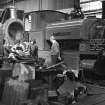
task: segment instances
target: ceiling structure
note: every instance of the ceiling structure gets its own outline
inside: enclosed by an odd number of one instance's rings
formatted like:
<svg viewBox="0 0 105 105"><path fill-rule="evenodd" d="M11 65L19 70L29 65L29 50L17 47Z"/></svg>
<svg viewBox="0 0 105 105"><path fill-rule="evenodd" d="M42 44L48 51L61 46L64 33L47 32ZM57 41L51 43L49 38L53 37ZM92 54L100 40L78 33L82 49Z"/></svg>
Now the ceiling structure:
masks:
<svg viewBox="0 0 105 105"><path fill-rule="evenodd" d="M24 0L0 0L0 9L1 9L6 5L12 4L15 5L15 3L21 1L26 1Z"/></svg>
<svg viewBox="0 0 105 105"><path fill-rule="evenodd" d="M23 1L25 0L0 0L0 6L13 2L13 4L16 2Z"/></svg>

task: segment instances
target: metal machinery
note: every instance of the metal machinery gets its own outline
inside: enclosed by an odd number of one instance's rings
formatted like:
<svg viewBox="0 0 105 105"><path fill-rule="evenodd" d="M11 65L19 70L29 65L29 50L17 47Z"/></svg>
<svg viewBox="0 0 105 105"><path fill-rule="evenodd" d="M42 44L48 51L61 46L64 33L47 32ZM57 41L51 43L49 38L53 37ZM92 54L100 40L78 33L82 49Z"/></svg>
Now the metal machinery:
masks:
<svg viewBox="0 0 105 105"><path fill-rule="evenodd" d="M8 46L8 45L12 46L15 42L17 39L22 39L23 37L24 30L23 15L24 11L19 10L15 10L17 9L13 6L12 6L8 8L7 8L2 11L1 10L0 23L0 67L2 67L2 63L3 63L5 59L7 59L5 55L4 57L4 44Z"/></svg>
<svg viewBox="0 0 105 105"><path fill-rule="evenodd" d="M53 34L56 38L60 45L61 51L62 51L64 60L67 65L72 68L78 70L79 68L79 52L78 54L79 48L79 43L80 39L82 36L80 34L80 28L83 21L84 20L80 19L78 20L73 20L75 21L68 20L70 21L66 21L62 22L64 21L58 23L48 24L46 28L46 40L49 40L50 35L52 35Z"/></svg>
<svg viewBox="0 0 105 105"><path fill-rule="evenodd" d="M31 22L29 19L30 23L29 37L30 40L35 38L39 48L39 55L40 57L44 57L48 60L50 61L49 51L50 49L49 37L53 34L56 38L60 45L60 47L63 53L63 57L68 66L69 66L74 69L79 70L80 64L80 60L87 59L87 55L91 61L92 57L93 56L94 56L93 58L96 59L96 55L104 46L104 40L105 36L104 33L104 29L105 23L103 19L99 19L94 17L90 17L86 19L82 19L78 18L72 19L71 20L70 15L56 11L48 10L42 11L36 11L25 15L31 17ZM27 24L26 25L27 27Z"/></svg>
<svg viewBox="0 0 105 105"><path fill-rule="evenodd" d="M79 70L80 68L80 62L83 61L90 63L96 59L97 59L97 54L105 47L104 42L105 44L104 38L105 40L105 22L104 20L92 17L85 19L77 19L65 21L60 22L56 23L48 24L46 27L46 35L45 39L48 40L49 40L49 36L53 34L56 38L57 40L60 44L61 49L63 53L63 57L66 64L70 67L75 70Z"/></svg>
<svg viewBox="0 0 105 105"><path fill-rule="evenodd" d="M22 19L23 18L21 14L21 19L19 15L17 15L19 11L13 6L13 7L6 8L4 11L3 10L0 18L0 55L3 56L3 46L4 42L3 42L5 39L5 44L8 44L13 45L15 41L15 40L20 39L22 39L23 38L24 26Z"/></svg>

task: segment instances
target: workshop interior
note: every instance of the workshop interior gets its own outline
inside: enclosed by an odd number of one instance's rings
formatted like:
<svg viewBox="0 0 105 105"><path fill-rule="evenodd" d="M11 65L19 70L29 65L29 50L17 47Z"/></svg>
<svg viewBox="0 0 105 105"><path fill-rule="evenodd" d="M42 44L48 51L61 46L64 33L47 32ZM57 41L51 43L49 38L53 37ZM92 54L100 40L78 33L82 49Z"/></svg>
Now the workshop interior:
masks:
<svg viewBox="0 0 105 105"><path fill-rule="evenodd" d="M0 105L105 105L105 0L0 0Z"/></svg>

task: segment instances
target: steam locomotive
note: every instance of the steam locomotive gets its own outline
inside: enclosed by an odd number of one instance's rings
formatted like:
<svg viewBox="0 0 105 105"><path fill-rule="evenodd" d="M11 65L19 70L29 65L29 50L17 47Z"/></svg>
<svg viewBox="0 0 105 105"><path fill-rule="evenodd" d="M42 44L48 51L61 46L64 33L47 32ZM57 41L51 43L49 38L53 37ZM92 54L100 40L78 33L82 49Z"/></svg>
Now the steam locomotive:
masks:
<svg viewBox="0 0 105 105"><path fill-rule="evenodd" d="M47 41L49 38L49 36L53 34L56 38L60 45L61 50L62 48L63 53L63 57L66 63L67 64L72 68L76 70L79 70L80 66L80 64L79 64L81 59L90 59L90 60L94 58L95 59L96 59L96 55L102 50L105 48L105 20L100 19L98 18L90 17L86 19L77 19L65 21L56 23L48 24L46 27L45 35Z"/></svg>
<svg viewBox="0 0 105 105"><path fill-rule="evenodd" d="M104 75L104 64L101 62L105 62L104 61L102 56L102 59L98 59L98 55L103 51L105 50L105 20L94 17L89 17L85 19L78 19L62 21L62 22L48 24L46 27L45 36L46 36L46 40L49 40L50 35L54 35L59 43L63 53L62 55L66 64L72 69L76 70L80 70L82 65L82 68L87 69L94 69L94 66L96 70L95 72L99 75Z"/></svg>

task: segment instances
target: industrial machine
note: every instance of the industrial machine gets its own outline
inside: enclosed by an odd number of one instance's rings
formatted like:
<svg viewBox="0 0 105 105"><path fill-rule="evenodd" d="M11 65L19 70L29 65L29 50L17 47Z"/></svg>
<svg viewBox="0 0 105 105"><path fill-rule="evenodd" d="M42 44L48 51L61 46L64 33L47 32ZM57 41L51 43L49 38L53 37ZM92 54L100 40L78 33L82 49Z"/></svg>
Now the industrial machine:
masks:
<svg viewBox="0 0 105 105"><path fill-rule="evenodd" d="M3 9L0 19L0 55L3 56L3 44L7 44L12 45L14 44L15 40L20 39L24 38L23 37L24 29L24 24L22 18L22 14L24 13L21 13L21 16L19 15L20 11L16 10L17 9L13 6L12 6L8 8L7 7L4 11Z"/></svg>
<svg viewBox="0 0 105 105"><path fill-rule="evenodd" d="M41 11L36 11L28 14L25 16L29 15L30 26L29 35L29 39L36 39L36 41L39 47L39 56L44 57L49 61L51 60L49 54L50 56L50 47L49 36L53 34L56 38L60 45L60 47L62 51L62 55L66 64L73 69L78 70L79 70L80 66L80 60L89 59L96 59L97 54L103 49L105 45L104 46L105 40L104 42L105 34L105 20L94 17L89 17L85 19L78 18L72 19L70 17L71 15L63 13L56 11L45 10ZM52 18L49 18L50 17Z"/></svg>
<svg viewBox="0 0 105 105"><path fill-rule="evenodd" d="M83 19L79 19L77 20L72 20L74 21L68 20L70 21L64 21L57 23L48 24L46 28L46 39L48 42L50 35L52 35L53 34L58 42L59 42L62 53L62 56L66 64L70 67L77 70L79 69L79 46L80 40L82 36L80 34L80 29L83 22Z"/></svg>
<svg viewBox="0 0 105 105"><path fill-rule="evenodd" d="M104 43L105 43L104 39L105 37L104 33L105 29L105 22L104 20L92 17L85 19L76 19L72 20L64 21L57 23L48 24L46 27L46 40L49 40L50 35L54 35L59 43L60 43L60 46L63 52L64 61L65 61L67 65L71 67L72 69L79 70L80 66L80 61L85 59L86 61L89 60L93 60L93 58L96 59L96 54L102 50L105 46Z"/></svg>
<svg viewBox="0 0 105 105"><path fill-rule="evenodd" d="M24 11L18 10L13 6L9 7L5 9L2 11L1 10L0 23L0 67L2 67L2 63L7 59L5 55L4 57L4 45L8 46L12 46L15 42L15 41L19 39L23 39L24 27L23 19Z"/></svg>

